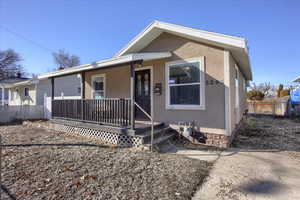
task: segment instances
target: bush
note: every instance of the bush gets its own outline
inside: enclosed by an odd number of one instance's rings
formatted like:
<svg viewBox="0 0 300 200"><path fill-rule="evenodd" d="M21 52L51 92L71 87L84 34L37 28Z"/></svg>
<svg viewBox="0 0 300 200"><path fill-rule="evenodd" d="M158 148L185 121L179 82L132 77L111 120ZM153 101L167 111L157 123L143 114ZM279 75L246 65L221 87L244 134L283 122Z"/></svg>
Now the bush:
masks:
<svg viewBox="0 0 300 200"><path fill-rule="evenodd" d="M286 89L282 90L279 92L279 97L289 96L290 95L290 91Z"/></svg>
<svg viewBox="0 0 300 200"><path fill-rule="evenodd" d="M280 93L283 89L283 84L279 84L277 92L277 97L280 97Z"/></svg>
<svg viewBox="0 0 300 200"><path fill-rule="evenodd" d="M261 100L265 97L264 96L263 92L256 90L250 90L252 91L248 91L247 94L248 99L253 100Z"/></svg>

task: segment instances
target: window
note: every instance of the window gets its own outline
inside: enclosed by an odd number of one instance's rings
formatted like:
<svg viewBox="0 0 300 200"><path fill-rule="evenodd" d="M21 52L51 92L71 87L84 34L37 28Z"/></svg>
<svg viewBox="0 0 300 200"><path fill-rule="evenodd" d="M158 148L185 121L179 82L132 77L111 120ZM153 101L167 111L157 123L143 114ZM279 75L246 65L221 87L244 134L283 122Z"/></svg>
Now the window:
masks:
<svg viewBox="0 0 300 200"><path fill-rule="evenodd" d="M92 98L95 99L101 99L105 97L105 75L103 74L99 75L92 76Z"/></svg>
<svg viewBox="0 0 300 200"><path fill-rule="evenodd" d="M204 57L196 58L192 59L175 61L166 63L166 109L205 109L204 94L205 94L204 65Z"/></svg>
<svg viewBox="0 0 300 200"><path fill-rule="evenodd" d="M144 79L144 90L145 96L148 96L149 92L149 84L150 86L149 81L149 74L145 74Z"/></svg>
<svg viewBox="0 0 300 200"><path fill-rule="evenodd" d="M24 88L24 95L25 97L29 97L29 88Z"/></svg>

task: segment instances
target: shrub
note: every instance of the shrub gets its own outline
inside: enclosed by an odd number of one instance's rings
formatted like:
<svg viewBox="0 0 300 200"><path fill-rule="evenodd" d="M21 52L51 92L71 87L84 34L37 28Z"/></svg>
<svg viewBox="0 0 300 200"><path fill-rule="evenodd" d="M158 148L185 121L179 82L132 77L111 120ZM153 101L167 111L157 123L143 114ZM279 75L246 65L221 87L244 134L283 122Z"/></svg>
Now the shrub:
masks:
<svg viewBox="0 0 300 200"><path fill-rule="evenodd" d="M283 89L283 84L279 84L277 92L277 97L280 97L280 93Z"/></svg>
<svg viewBox="0 0 300 200"><path fill-rule="evenodd" d="M282 97L290 95L290 91L286 89L282 90L279 92L279 97Z"/></svg>
<svg viewBox="0 0 300 200"><path fill-rule="evenodd" d="M264 96L263 92L256 90L250 90L252 91L248 91L247 94L248 99L253 100L261 100L265 97Z"/></svg>

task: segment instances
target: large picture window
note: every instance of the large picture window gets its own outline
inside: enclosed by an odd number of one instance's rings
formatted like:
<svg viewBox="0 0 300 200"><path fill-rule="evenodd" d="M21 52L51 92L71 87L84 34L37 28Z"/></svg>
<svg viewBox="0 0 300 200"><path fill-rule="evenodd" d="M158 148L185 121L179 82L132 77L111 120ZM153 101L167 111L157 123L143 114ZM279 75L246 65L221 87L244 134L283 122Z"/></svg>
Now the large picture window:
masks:
<svg viewBox="0 0 300 200"><path fill-rule="evenodd" d="M92 76L92 98L95 99L100 99L105 98L105 75L103 74L99 75L96 75Z"/></svg>
<svg viewBox="0 0 300 200"><path fill-rule="evenodd" d="M204 57L199 58L184 60L174 61L166 63L166 92L167 90L166 97L166 105L167 109L205 109L204 94L205 85L204 76Z"/></svg>

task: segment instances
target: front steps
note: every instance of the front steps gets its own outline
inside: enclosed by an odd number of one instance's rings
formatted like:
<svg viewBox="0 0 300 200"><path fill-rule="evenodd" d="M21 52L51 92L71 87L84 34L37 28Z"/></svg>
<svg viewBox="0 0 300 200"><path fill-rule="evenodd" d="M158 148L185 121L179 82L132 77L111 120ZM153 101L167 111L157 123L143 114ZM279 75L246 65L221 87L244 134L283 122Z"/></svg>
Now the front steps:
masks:
<svg viewBox="0 0 300 200"><path fill-rule="evenodd" d="M176 133L172 128L167 125L166 125L163 123L162 123L154 126L153 139L153 145L154 149L159 150L159 145L162 144L171 139L176 135ZM145 129L141 130L137 130L136 135L134 135L142 138L142 145L140 145L146 149L150 149L151 147L151 126Z"/></svg>
<svg viewBox="0 0 300 200"><path fill-rule="evenodd" d="M151 147L151 125L147 124L143 126L140 126L133 131L125 128L119 128L117 127L100 125L88 123L78 122L66 120L51 120L49 128L55 130L59 132L63 132L72 135L77 135L87 137L98 140L105 143L121 147L140 147L148 149ZM157 146L167 140L175 136L174 130L167 125L163 123L155 123L154 128L153 139L153 145Z"/></svg>

